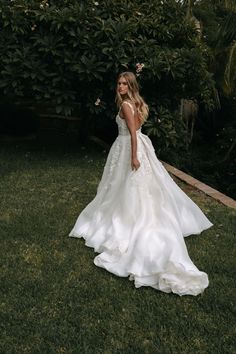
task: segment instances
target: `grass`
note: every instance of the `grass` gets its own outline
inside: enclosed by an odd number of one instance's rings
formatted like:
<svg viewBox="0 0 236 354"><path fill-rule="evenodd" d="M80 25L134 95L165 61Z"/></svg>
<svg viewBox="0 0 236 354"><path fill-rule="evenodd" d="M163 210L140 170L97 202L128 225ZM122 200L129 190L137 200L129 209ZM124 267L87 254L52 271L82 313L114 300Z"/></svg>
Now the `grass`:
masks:
<svg viewBox="0 0 236 354"><path fill-rule="evenodd" d="M95 354L176 354L235 353L235 318L233 313L235 297L235 280L233 272L235 259L233 252L235 225L235 212L183 184L180 185L206 213L215 226L199 236L193 236L186 239L187 246L192 259L198 267L208 273L211 286L199 297L179 297L173 294L165 294L150 288L135 289L133 283L125 278L119 278L93 265L94 251L86 247L82 239L69 238L68 235L79 213L94 196L106 157L105 152L79 147L71 147L65 144L60 147L48 146L29 142L22 144L4 144L0 151L0 164L1 182L0 186L1 280L1 291L0 352L6 354L38 353Z"/></svg>

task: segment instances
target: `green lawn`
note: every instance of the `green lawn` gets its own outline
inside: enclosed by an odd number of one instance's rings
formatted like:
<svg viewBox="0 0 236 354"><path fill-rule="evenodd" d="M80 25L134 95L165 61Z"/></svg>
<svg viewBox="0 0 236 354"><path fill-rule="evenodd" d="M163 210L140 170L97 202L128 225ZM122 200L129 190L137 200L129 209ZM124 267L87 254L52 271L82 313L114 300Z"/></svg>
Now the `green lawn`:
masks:
<svg viewBox="0 0 236 354"><path fill-rule="evenodd" d="M181 185L206 213L215 226L199 236L188 237L186 241L191 258L198 267L209 274L210 285L203 294L197 297L186 296L182 297L171 294L165 294L150 288L135 289L133 283L125 278L118 278L93 264L94 253L92 249L85 247L83 239L68 238L68 235L79 213L93 197L96 192L96 187L101 175L106 155L103 151L65 145L60 148L33 143L4 144L0 151L0 167L1 181L0 185L1 283L0 353L22 353L135 354L176 354L235 353L235 318L233 312L235 301L235 280L233 272L235 260L233 249L235 227L235 211L217 203L211 199L181 183Z"/></svg>

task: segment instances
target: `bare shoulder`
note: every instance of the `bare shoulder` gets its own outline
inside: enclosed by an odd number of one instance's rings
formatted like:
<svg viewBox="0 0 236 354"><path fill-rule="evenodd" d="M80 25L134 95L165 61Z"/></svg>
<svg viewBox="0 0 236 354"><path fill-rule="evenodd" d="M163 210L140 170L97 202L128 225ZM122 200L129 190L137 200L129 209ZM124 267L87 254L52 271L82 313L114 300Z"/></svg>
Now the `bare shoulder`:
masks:
<svg viewBox="0 0 236 354"><path fill-rule="evenodd" d="M122 103L121 105L124 106L122 105L126 106L130 106L131 108L131 105L134 109L135 105L134 102L128 99L125 99Z"/></svg>
<svg viewBox="0 0 236 354"><path fill-rule="evenodd" d="M121 105L121 110L124 114L124 115L128 113L129 115L130 111L133 115L135 111L135 106L133 102L129 100L124 100Z"/></svg>

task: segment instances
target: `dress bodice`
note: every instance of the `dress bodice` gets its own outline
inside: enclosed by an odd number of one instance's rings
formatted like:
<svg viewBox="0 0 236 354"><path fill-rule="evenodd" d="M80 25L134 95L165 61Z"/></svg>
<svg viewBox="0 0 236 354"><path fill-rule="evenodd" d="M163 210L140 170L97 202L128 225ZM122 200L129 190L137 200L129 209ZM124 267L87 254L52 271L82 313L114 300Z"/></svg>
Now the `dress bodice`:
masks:
<svg viewBox="0 0 236 354"><path fill-rule="evenodd" d="M130 133L125 120L120 117L118 112L116 118L116 122L118 126L118 129L119 135L126 136L130 135Z"/></svg>
<svg viewBox="0 0 236 354"><path fill-rule="evenodd" d="M119 135L124 136L129 136L130 134L129 130L126 123L125 119L122 119L120 116L120 109L116 117L116 122L118 126ZM134 114L134 110L132 106L129 102L125 101L124 100L123 104L127 104L130 106L133 116ZM141 127L136 131L137 132L141 132Z"/></svg>
<svg viewBox="0 0 236 354"><path fill-rule="evenodd" d="M126 123L125 119L122 119L119 115L118 113L116 117L116 122L118 126L118 129L119 135L124 136L129 136L130 134L129 130ZM141 127L137 130L136 131L137 133L141 132Z"/></svg>

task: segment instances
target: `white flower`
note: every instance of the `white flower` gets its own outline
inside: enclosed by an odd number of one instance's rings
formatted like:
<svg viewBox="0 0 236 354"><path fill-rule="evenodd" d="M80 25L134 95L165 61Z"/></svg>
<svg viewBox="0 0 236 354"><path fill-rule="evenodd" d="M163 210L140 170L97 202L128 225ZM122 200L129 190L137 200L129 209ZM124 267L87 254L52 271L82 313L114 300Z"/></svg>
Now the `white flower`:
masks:
<svg viewBox="0 0 236 354"><path fill-rule="evenodd" d="M145 65L143 63L139 64L141 63L137 63L136 66L136 72L137 74L140 73Z"/></svg>
<svg viewBox="0 0 236 354"><path fill-rule="evenodd" d="M44 9L45 7L49 7L49 3L48 5L47 1L43 0L40 5L40 9Z"/></svg>
<svg viewBox="0 0 236 354"><path fill-rule="evenodd" d="M94 2L94 5L97 6L100 4L98 2Z"/></svg>
<svg viewBox="0 0 236 354"><path fill-rule="evenodd" d="M101 101L100 98L97 98L97 99L94 104L97 106L99 106Z"/></svg>

